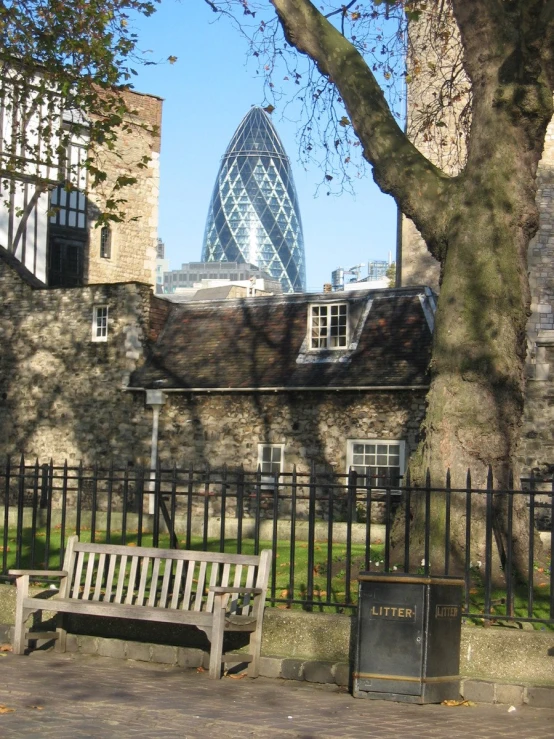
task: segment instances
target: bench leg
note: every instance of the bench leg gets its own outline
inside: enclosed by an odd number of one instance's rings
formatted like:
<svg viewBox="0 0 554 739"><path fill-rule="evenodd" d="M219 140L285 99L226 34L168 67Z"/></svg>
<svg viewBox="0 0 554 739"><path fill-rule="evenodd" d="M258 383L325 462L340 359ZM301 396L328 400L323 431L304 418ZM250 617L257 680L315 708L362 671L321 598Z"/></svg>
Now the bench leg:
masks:
<svg viewBox="0 0 554 739"><path fill-rule="evenodd" d="M223 645L225 618L225 608L219 607L215 603L214 608L213 623L211 637L211 645L209 667L209 677L212 679L221 679Z"/></svg>
<svg viewBox="0 0 554 739"><path fill-rule="evenodd" d="M14 628L13 653L21 655L24 654L26 643L25 636L26 626L26 622L33 610L23 608L23 600L28 596L29 575L17 577L16 584L17 588L16 603L15 624Z"/></svg>
<svg viewBox="0 0 554 739"><path fill-rule="evenodd" d="M59 613L57 615L57 626L56 630L58 637L55 644L55 651L62 653L66 652L66 642L67 632L65 628L65 614Z"/></svg>
<svg viewBox="0 0 554 739"><path fill-rule="evenodd" d="M255 678L259 676L260 662L261 647L262 625L260 620L258 620L255 631L251 634L249 642L249 652L252 658L250 664L249 662L247 673L249 678Z"/></svg>

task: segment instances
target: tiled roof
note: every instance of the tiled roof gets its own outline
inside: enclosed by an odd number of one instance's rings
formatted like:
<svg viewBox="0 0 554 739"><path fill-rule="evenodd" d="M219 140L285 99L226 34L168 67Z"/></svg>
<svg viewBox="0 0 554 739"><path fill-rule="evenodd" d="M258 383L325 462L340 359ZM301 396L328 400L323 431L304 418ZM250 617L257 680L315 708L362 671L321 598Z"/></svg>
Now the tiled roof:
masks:
<svg viewBox="0 0 554 739"><path fill-rule="evenodd" d="M218 389L233 388L335 387L342 388L361 386L424 386L428 384L427 368L430 356L431 334L419 297L424 288L406 289L253 298L220 302L195 302L172 305L165 327L151 348L151 355L147 363L131 377L131 386L140 387ZM355 306L372 301L356 348L338 361L339 354L327 352L328 361L298 361L307 332L308 304L343 299ZM309 358L323 356L315 352L308 352Z"/></svg>

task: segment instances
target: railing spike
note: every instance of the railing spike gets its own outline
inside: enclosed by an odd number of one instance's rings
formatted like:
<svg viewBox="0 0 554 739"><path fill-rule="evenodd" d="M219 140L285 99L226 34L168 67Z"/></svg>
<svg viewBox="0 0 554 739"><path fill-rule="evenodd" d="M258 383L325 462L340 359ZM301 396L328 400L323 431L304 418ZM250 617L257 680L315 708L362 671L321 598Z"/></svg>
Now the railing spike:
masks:
<svg viewBox="0 0 554 739"><path fill-rule="evenodd" d="M492 490L494 485L493 474L492 466L490 465L488 466L487 481L487 489Z"/></svg>
<svg viewBox="0 0 554 739"><path fill-rule="evenodd" d="M447 468L446 477L446 488L450 488L451 486L451 473L450 468Z"/></svg>
<svg viewBox="0 0 554 739"><path fill-rule="evenodd" d="M468 467L467 471L466 480L466 487L467 489L471 489L472 481L471 475L471 471L469 467Z"/></svg>
<svg viewBox="0 0 554 739"><path fill-rule="evenodd" d="M428 489L431 485L431 476L430 469L431 468L427 467L426 474L426 486Z"/></svg>

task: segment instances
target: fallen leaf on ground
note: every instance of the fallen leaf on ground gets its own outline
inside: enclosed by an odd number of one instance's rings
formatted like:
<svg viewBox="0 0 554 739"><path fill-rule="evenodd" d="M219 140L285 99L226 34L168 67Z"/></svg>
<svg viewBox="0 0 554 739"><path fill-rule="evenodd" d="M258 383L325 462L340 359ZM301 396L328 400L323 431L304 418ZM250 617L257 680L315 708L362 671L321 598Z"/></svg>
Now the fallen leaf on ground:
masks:
<svg viewBox="0 0 554 739"><path fill-rule="evenodd" d="M40 705L29 705L31 706L27 706L31 709L40 710L44 710L44 706Z"/></svg>
<svg viewBox="0 0 554 739"><path fill-rule="evenodd" d="M13 712L16 710L14 709L0 704L0 714L3 714Z"/></svg>
<svg viewBox="0 0 554 739"><path fill-rule="evenodd" d="M247 676L247 673L242 673L238 674L225 672L223 676L228 677L234 679L241 679Z"/></svg>
<svg viewBox="0 0 554 739"><path fill-rule="evenodd" d="M451 707L456 707L461 706L470 707L475 706L475 703L469 700L445 700L440 704Z"/></svg>
<svg viewBox="0 0 554 739"><path fill-rule="evenodd" d="M11 644L4 643L6 644L0 644L0 652L11 652L12 650L13 649Z"/></svg>
<svg viewBox="0 0 554 739"><path fill-rule="evenodd" d="M202 666L198 666L196 671L199 673L205 672L206 671Z"/></svg>

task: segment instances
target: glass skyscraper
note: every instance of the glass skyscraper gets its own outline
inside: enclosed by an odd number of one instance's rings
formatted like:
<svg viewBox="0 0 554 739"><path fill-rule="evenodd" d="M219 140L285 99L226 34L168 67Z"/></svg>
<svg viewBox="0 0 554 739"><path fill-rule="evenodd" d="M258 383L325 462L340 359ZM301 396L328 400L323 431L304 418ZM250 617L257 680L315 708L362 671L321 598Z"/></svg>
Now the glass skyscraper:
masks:
<svg viewBox="0 0 554 739"><path fill-rule="evenodd" d="M261 107L253 107L240 123L223 156L209 207L202 253L202 262L221 261L253 263L279 281L284 292L304 292L306 287L304 245L300 213L289 161L278 135L268 116Z"/></svg>

